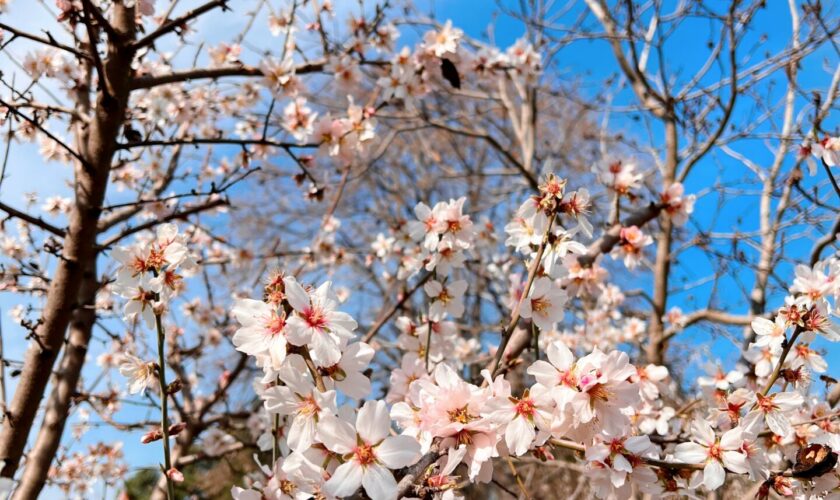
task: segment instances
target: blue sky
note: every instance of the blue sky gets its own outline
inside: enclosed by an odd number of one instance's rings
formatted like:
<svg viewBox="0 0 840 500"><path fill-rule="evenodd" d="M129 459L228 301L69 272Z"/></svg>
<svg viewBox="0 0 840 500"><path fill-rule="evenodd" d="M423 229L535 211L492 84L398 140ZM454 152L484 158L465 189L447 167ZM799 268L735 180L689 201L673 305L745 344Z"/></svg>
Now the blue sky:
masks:
<svg viewBox="0 0 840 500"><path fill-rule="evenodd" d="M0 199L14 206L23 207L23 192L38 191L42 199L52 195L68 193L66 181L71 174L69 168L53 163L44 163L37 154L37 146L14 144L7 178L0 189ZM492 2L476 0L434 1L419 10L426 12L433 10L438 20L452 19L454 24L473 37L482 38L491 24L493 37L498 47L507 47L524 33L520 23L498 13ZM604 41L578 41L558 54L554 62L556 72L577 83L584 98L594 98L605 90L604 81L616 72L614 58ZM701 20L688 20L666 47L665 56L669 73L684 83L703 62L707 53L705 42L709 39L708 26ZM719 195L713 191L698 201L693 220L698 227L720 231L751 231L757 228L757 198L748 196L728 202L720 216L714 217ZM688 192L700 192L717 182L735 186L755 183L746 169L737 161L724 154L714 152L696 167L686 182ZM765 33L770 36L763 49L751 56L738 54L745 66L760 60L765 51L774 52L787 45L790 31L786 2L768 2L768 8L759 14L754 24L762 29L747 35L755 42ZM739 288L742 284L748 288L752 286L752 274L747 268L732 272L719 283L712 305L737 313L747 311L747 303ZM833 66L837 64L837 54L827 47L810 58L809 65L802 67L800 81L806 89L823 90L827 87ZM208 42L224 41L241 24L238 15L248 10L241 2L232 2L234 14L212 15L198 24L197 31L209 33ZM693 282L713 273L715 264L707 260L699 250L688 250L680 255L680 265L675 266L672 283ZM9 319L7 311L21 300L19 296L0 294L1 319L7 356L12 359L22 359L25 345L21 340L22 330ZM12 3L9 15L4 15L4 22L36 32L46 23L51 23L37 3L18 0ZM132 466L146 461L151 466L158 458L158 449L140 446L135 436L127 436L104 428L96 431L97 439L126 439L126 454L132 457ZM706 306L713 286L707 283L675 295L669 306L679 306L687 312ZM644 141L648 139L631 114L613 113L609 128ZM758 162L768 162L774 142L740 141L733 148ZM708 354L733 362L736 354L726 336L715 335ZM709 329L700 326L682 335L678 341L689 345L709 340ZM251 35L250 40L265 41L270 37L265 23L258 20ZM789 251L792 256L804 255L810 248L810 242L789 242ZM635 288L640 286L650 289L649 280L640 274L630 275L625 280ZM613 104L621 106L636 102L627 90L617 93ZM827 350L829 363L835 366L840 354L836 348L820 343ZM776 272L785 280L792 275L792 265L783 263ZM7 74L17 70L5 58L0 58L0 70ZM748 109L742 104L736 107L737 123L743 123ZM830 116L824 125L827 130L836 130L837 116ZM781 97L783 86L768 91L772 101ZM780 305L781 297L777 294L768 300L769 308ZM398 45L413 43L414 37L407 35L398 41ZM819 176L804 182L809 187L824 179ZM579 10L578 5L563 21L569 22ZM718 77L713 70L705 79L706 84ZM652 58L649 69L657 71L657 60ZM58 493L52 492L45 498L61 498ZM732 328L731 332L737 339L741 330ZM661 136L660 130L653 126L654 137ZM804 97L800 96L799 109L805 104ZM750 256L751 249L743 245L743 250ZM783 74L773 77L778 84ZM158 0L158 9L162 8L163 0ZM182 54L185 59L193 54Z"/></svg>

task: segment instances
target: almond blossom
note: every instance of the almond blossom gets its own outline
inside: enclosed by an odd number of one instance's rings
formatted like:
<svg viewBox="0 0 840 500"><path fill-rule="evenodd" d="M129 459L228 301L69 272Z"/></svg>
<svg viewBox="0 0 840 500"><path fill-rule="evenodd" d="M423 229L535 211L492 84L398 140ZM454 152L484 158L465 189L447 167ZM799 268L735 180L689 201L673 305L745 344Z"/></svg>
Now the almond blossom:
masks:
<svg viewBox="0 0 840 500"><path fill-rule="evenodd" d="M755 343L761 347L769 347L773 349L780 349L783 343L786 339L786 327L784 318L780 315L775 317L775 321L771 321L765 318L757 317L752 321L751 326L756 335Z"/></svg>
<svg viewBox="0 0 840 500"><path fill-rule="evenodd" d="M306 451L315 441L317 424L322 417L334 415L337 411L336 400L336 394L333 390L321 392L317 390L314 384L308 376L302 359L294 354L293 361L287 361L279 375L285 385L274 386L266 390L263 397L266 410L272 413L288 416L292 419L287 438L289 447L296 451Z"/></svg>
<svg viewBox="0 0 840 500"><path fill-rule="evenodd" d="M360 399L366 397L371 391L371 380L362 373L368 366L375 353L371 346L363 342L357 342L348 345L343 351L339 362L335 365L323 368L326 376L324 381L330 389L334 388L351 398Z"/></svg>
<svg viewBox="0 0 840 500"><path fill-rule="evenodd" d="M637 226L624 227L620 231L620 240L618 246L613 250L612 255L615 258L623 257L623 262L628 269L633 269L640 263L642 256L642 250L647 246L653 243L652 237L643 233Z"/></svg>
<svg viewBox="0 0 840 500"><path fill-rule="evenodd" d="M460 318L464 312L463 296L467 287L467 282L463 280L455 281L451 283L442 283L436 280L431 280L424 285L424 291L432 300L429 312L430 318L434 321L439 321L445 318L447 315L453 318Z"/></svg>
<svg viewBox="0 0 840 500"><path fill-rule="evenodd" d="M604 435L599 437L596 443L586 448L585 457L590 466L589 475L595 477L596 493L599 498L609 498L611 494L624 498L632 495L631 484L627 481L628 477L646 493L659 493L656 483L657 479L652 469L644 464L642 458L658 455L648 436L616 437ZM600 481L600 476L606 480Z"/></svg>
<svg viewBox="0 0 840 500"><path fill-rule="evenodd" d="M234 335L232 340L237 349L249 355L260 357L265 356L269 358L271 367L276 370L281 368L287 352L287 341L285 335L286 322L285 313L277 311L275 307L264 302L250 299L240 299L233 308L232 312L241 326Z"/></svg>
<svg viewBox="0 0 840 500"><path fill-rule="evenodd" d="M509 384L501 378L503 390L497 393L487 401L483 415L498 424L505 426L505 442L509 450L516 456L521 456L530 448L536 437L535 427L546 433L550 433L554 418L553 413L554 401L547 387L536 384L524 392L521 398L511 396Z"/></svg>
<svg viewBox="0 0 840 500"><path fill-rule="evenodd" d="M743 423L744 427L749 429L753 428L763 419L769 429L774 433L785 438L792 432L790 421L784 413L797 408L804 402L802 395L796 392L781 392L765 396L760 393L755 394L755 409L749 412L745 418Z"/></svg>
<svg viewBox="0 0 840 500"><path fill-rule="evenodd" d="M318 425L318 435L330 450L344 457L344 461L335 471L325 485L326 491L333 495L341 497L352 495L361 485L371 498L379 500L397 499L397 483L389 469L398 469L415 463L420 458L420 447L414 439L406 436L389 436L390 420L384 401L368 401L359 409L355 422L355 426L337 417L329 416L322 419Z"/></svg>
<svg viewBox="0 0 840 500"><path fill-rule="evenodd" d="M149 385L153 384L156 379L155 372L155 365L152 363L145 362L127 352L121 356L119 364L119 373L129 380L129 394L135 394L137 393L144 394Z"/></svg>
<svg viewBox="0 0 840 500"><path fill-rule="evenodd" d="M746 457L740 451L742 443L742 428L734 428L724 433L721 437L717 437L708 422L701 420L695 420L691 426L691 442L680 443L676 446L674 455L677 460L687 463L705 463L701 483L710 490L716 490L724 483L727 469L735 473L744 473L748 471L746 464Z"/></svg>
<svg viewBox="0 0 840 500"><path fill-rule="evenodd" d="M531 319L541 329L546 331L551 330L558 321L562 319L565 311L564 307L567 298L566 294L561 288L557 287L551 279L544 277L535 279L528 297L522 301L520 311L522 318Z"/></svg>
<svg viewBox="0 0 840 500"><path fill-rule="evenodd" d="M287 299L296 312L286 320L286 337L292 345L309 345L312 350L312 357L318 365L325 367L336 365L341 357L341 349L352 336L357 324L349 314L335 310L338 302L331 288L331 282L325 282L310 294L292 277L285 277L284 282Z"/></svg>
<svg viewBox="0 0 840 500"><path fill-rule="evenodd" d="M667 187L665 191L661 196L661 200L665 205L665 210L670 216L674 224L678 226L683 226L693 212L696 198L695 195L684 195L685 187L680 183L673 183Z"/></svg>

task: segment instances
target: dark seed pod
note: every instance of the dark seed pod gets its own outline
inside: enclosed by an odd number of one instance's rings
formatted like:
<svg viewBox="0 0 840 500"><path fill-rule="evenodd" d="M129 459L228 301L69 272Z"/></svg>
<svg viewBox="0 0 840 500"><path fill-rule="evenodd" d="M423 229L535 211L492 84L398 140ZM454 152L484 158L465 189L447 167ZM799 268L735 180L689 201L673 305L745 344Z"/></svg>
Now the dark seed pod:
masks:
<svg viewBox="0 0 840 500"><path fill-rule="evenodd" d="M446 58L441 58L441 69L443 78L447 80L454 88L459 89L461 88L461 81L460 76L456 67L454 63L450 60Z"/></svg>
<svg viewBox="0 0 840 500"><path fill-rule="evenodd" d="M836 453L832 451L830 447L818 444L812 444L797 451L797 462L793 468L793 476L799 478L812 478L820 476L833 469L837 463L838 458Z"/></svg>

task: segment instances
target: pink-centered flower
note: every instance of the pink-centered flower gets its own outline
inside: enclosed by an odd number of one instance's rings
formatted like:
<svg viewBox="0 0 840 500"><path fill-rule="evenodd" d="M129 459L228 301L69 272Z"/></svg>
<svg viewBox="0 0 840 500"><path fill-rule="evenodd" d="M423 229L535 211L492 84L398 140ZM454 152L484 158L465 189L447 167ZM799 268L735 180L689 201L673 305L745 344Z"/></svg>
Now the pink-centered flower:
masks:
<svg viewBox="0 0 840 500"><path fill-rule="evenodd" d="M417 441L407 436L389 436L390 422L388 410L383 401L369 401L358 412L354 428L350 423L337 417L329 416L322 419L318 426L318 438L328 449L343 456L345 461L335 471L325 485L326 492L339 497L349 496L362 486L367 494L373 499L391 500L397 498L397 483L390 469L398 469L415 463L420 458L420 446Z"/></svg>
<svg viewBox="0 0 840 500"><path fill-rule="evenodd" d="M309 375L303 359L297 354L288 357L283 367L280 371L280 377L285 385L275 386L267 389L263 395L265 408L270 413L291 416L291 425L288 431L287 442L291 450L305 452L315 441L316 425L320 419L326 416L334 415L337 411L336 402L336 392L332 390L324 392L317 391Z"/></svg>
<svg viewBox="0 0 840 500"><path fill-rule="evenodd" d="M740 451L742 443L742 428L736 428L729 430L720 437L716 436L709 423L704 420L697 419L691 425L691 442L681 443L675 447L674 455L677 460L685 463L698 464L704 464L702 484L709 490L716 490L724 483L726 473L725 468L736 473L747 473L746 458Z"/></svg>
<svg viewBox="0 0 840 500"><path fill-rule="evenodd" d="M238 322L242 325L234 334L232 341L237 350L252 356L269 358L271 367L275 370L279 370L286 357L287 340L285 335L286 325L286 318L284 313L273 306L264 302L251 299L240 299L236 303L232 311Z"/></svg>
<svg viewBox="0 0 840 500"><path fill-rule="evenodd" d="M762 419L771 431L779 436L786 437L792 433L793 429L787 414L791 411L798 408L804 403L804 399L800 393L796 392L783 392L771 394L764 396L758 392L755 396L755 408L748 413L744 420L744 427L752 430L756 430Z"/></svg>
<svg viewBox="0 0 840 500"><path fill-rule="evenodd" d="M543 277L539 277L533 284L528 297L522 301L520 309L520 315L524 318L530 318L542 331L549 331L553 329L555 324L563 317L565 311L564 308L567 298L566 293L549 278Z"/></svg>
<svg viewBox="0 0 840 500"><path fill-rule="evenodd" d="M310 347L312 357L316 364L322 367L328 367L337 364L341 357L341 349L352 336L357 324L349 314L336 310L338 303L331 289L331 282L325 282L312 293L308 293L293 277L287 276L284 280L287 299L296 312L287 319L287 338L290 343L300 346L306 345Z"/></svg>

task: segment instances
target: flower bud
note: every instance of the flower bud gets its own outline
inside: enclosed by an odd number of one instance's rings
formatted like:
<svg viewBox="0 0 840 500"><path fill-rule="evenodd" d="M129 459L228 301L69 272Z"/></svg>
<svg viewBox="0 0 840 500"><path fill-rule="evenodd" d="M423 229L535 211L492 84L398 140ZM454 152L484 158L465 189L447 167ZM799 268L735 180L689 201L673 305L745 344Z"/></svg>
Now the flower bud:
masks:
<svg viewBox="0 0 840 500"><path fill-rule="evenodd" d="M186 428L186 423L182 422L180 422L169 426L169 435L171 436L175 436L177 435Z"/></svg>
<svg viewBox="0 0 840 500"><path fill-rule="evenodd" d="M141 443L146 444L162 439L163 435L160 429L155 429L148 432L141 437Z"/></svg>
<svg viewBox="0 0 840 500"><path fill-rule="evenodd" d="M182 473L173 467L169 469L166 473L169 478L173 481L177 483L180 483L184 481L184 477Z"/></svg>
<svg viewBox="0 0 840 500"><path fill-rule="evenodd" d="M174 381L167 385L166 392L169 395L173 395L179 392L183 387L183 382L179 379L174 380Z"/></svg>

